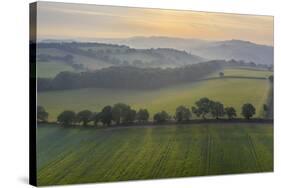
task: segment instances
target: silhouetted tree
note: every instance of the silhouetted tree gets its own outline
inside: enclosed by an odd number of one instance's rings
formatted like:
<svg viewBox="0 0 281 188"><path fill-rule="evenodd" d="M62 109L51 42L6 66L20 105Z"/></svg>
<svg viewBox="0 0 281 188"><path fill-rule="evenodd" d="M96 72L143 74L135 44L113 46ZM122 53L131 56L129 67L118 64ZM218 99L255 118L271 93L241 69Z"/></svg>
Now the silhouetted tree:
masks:
<svg viewBox="0 0 281 188"><path fill-rule="evenodd" d="M136 119L136 114L137 114L135 110L131 109L129 109L125 116L123 121L125 122L123 123L133 123Z"/></svg>
<svg viewBox="0 0 281 188"><path fill-rule="evenodd" d="M156 113L153 118L156 123L163 123L168 120L169 120L170 116L169 115L166 111L163 111Z"/></svg>
<svg viewBox="0 0 281 188"><path fill-rule="evenodd" d="M250 119L256 112L256 109L255 108L252 104L248 103L246 105L245 103L242 107L242 114L246 119Z"/></svg>
<svg viewBox="0 0 281 188"><path fill-rule="evenodd" d="M45 109L45 108L41 106L37 106L37 121L40 122L47 122L48 118L48 114Z"/></svg>
<svg viewBox="0 0 281 188"><path fill-rule="evenodd" d="M149 111L148 113L147 109L141 109L137 112L137 116L136 117L139 122L147 122L149 118Z"/></svg>
<svg viewBox="0 0 281 188"><path fill-rule="evenodd" d="M92 117L93 113L89 110L82 110L84 111L79 111L81 112L77 113L76 119L77 117L77 122L80 122L78 123L82 122L83 124L83 126L87 126L87 125L91 120L92 122Z"/></svg>
<svg viewBox="0 0 281 188"><path fill-rule="evenodd" d="M178 106L176 110L175 119L179 122L181 122L186 121L190 119L192 115L189 109L183 106L179 106L179 108Z"/></svg>
<svg viewBox="0 0 281 188"><path fill-rule="evenodd" d="M233 107L226 107L225 110L225 114L227 115L228 119L232 119L237 116L236 111Z"/></svg>
<svg viewBox="0 0 281 188"><path fill-rule="evenodd" d="M113 119L112 114L112 107L110 106L105 106L102 110L99 115L100 116L100 120L103 124L104 125L110 126Z"/></svg>
<svg viewBox="0 0 281 188"><path fill-rule="evenodd" d="M220 119L218 118L224 116L224 108L223 104L219 102L215 102L211 101L210 104L210 111L213 117L217 119Z"/></svg>
<svg viewBox="0 0 281 188"><path fill-rule="evenodd" d="M118 103L114 105L112 109L112 114L113 122L114 120L116 124L119 125L120 123L124 123L124 121L129 114L131 109L130 110L130 106L127 105L122 103Z"/></svg>
<svg viewBox="0 0 281 188"><path fill-rule="evenodd" d="M60 114L59 115L57 118L57 121L64 126L69 126L73 124L75 122L76 116L75 112L69 110L65 110L67 111L64 111Z"/></svg>
<svg viewBox="0 0 281 188"><path fill-rule="evenodd" d="M93 112L95 113L92 113L91 121L93 121L95 126L99 125L98 124L101 120L100 116L101 118L101 113Z"/></svg>
<svg viewBox="0 0 281 188"><path fill-rule="evenodd" d="M203 119L207 119L205 117L205 115L209 113L211 109L211 102L208 98L204 97L205 98L201 98L199 101L195 102L196 107L193 106L192 108L192 112L198 117L202 116Z"/></svg>

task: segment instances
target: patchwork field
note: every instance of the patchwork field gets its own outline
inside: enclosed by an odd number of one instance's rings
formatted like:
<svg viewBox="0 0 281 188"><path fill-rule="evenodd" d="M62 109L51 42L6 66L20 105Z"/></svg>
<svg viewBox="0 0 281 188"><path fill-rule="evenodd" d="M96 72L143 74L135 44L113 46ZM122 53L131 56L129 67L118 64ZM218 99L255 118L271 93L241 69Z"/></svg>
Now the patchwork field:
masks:
<svg viewBox="0 0 281 188"><path fill-rule="evenodd" d="M257 111L256 117L262 116L262 105L266 103L270 87L270 84L268 80L251 79L226 79L208 80L184 84L166 88L151 90L135 90L113 89L104 89L94 88L73 90L42 92L38 93L38 104L44 106L49 113L49 118L51 121L56 120L57 115L64 110L73 110L77 112L81 110L87 109L98 112L106 105L112 105L118 102L126 103L137 109L142 108L146 108L150 111L151 116L158 111L165 110L173 115L178 105L185 105L189 107L195 104L193 103L202 97L207 97L211 99L221 101L226 106L231 106L235 107L239 116L241 111L241 106L245 103L251 102L256 107Z"/></svg>
<svg viewBox="0 0 281 188"><path fill-rule="evenodd" d="M96 129L90 128L61 128L56 125L38 125L37 135L38 161L38 184L42 185L97 182L143 179L209 175L237 173L266 172L273 171L273 127L269 124L206 124L204 125L185 125L181 126L177 125L166 126L117 128Z"/></svg>

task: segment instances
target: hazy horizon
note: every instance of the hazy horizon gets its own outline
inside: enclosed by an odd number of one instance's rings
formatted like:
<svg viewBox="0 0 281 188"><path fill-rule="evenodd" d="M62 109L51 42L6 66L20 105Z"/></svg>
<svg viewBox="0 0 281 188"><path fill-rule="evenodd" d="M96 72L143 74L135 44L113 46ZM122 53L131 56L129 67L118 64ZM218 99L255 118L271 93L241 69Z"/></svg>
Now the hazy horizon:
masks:
<svg viewBox="0 0 281 188"><path fill-rule="evenodd" d="M273 31L273 16L246 15L218 13L189 11L145 8L133 8L117 6L109 6L82 4L44 2L38 2L37 23L37 38L42 39L67 40L78 40L111 39L120 39L138 37L164 37L205 40L210 41L237 40L249 41L255 43L273 46L274 42Z"/></svg>
<svg viewBox="0 0 281 188"><path fill-rule="evenodd" d="M111 42L115 40L118 41L118 40L122 40L138 38L163 38L178 39L191 40L195 40L207 42L216 42L235 41L240 41L253 43L258 45L262 45L274 47L274 45L258 43L253 41L240 39L236 38L231 39L219 40L204 39L196 38L186 38L180 37L162 36L138 36L114 38L93 38L89 37L81 38L71 38L55 36L51 36L53 37L47 37L37 38L38 41L46 41L50 40L50 41L54 40L55 41L64 41L83 42L95 42L99 43L100 41L107 41L107 40ZM113 44L118 44L118 42L117 42ZM100 42L102 43L104 43L104 42ZM121 43L120 45L122 45Z"/></svg>

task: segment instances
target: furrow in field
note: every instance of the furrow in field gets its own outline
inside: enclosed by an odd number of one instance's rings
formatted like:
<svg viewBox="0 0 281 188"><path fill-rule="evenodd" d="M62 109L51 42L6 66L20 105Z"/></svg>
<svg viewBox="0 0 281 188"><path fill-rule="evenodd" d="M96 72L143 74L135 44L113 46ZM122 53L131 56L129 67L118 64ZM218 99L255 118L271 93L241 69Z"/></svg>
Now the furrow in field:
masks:
<svg viewBox="0 0 281 188"><path fill-rule="evenodd" d="M43 176L39 176L39 183L44 184L44 179L46 179L44 176L48 175L53 180L55 184L69 183L74 182L81 173L80 169L90 165L89 159L94 156L92 155L93 149L99 149L97 148L103 144L101 143L113 141L112 134L105 134L101 133L94 137L95 139L93 141L91 135L87 132L82 131L77 133L77 134L71 138L77 142L75 146L67 147L64 151L66 150L67 154L61 156L55 160L51 159L50 163L40 170L39 173ZM64 171L64 173L60 173L55 169L60 169ZM69 140L65 137L63 141L66 142ZM80 134L83 137L74 137ZM106 136L107 140L104 140ZM63 142L60 143L63 145ZM85 138L86 140L82 139Z"/></svg>
<svg viewBox="0 0 281 188"><path fill-rule="evenodd" d="M79 182L82 183L127 180L177 177L207 175L269 171L273 171L273 130L272 125L236 124L218 125L219 124L201 125L193 125L180 126L176 125L168 127L154 127L111 129L64 129L53 126L49 127L39 127L39 136L38 147L49 147L50 151L59 147L60 151L47 153L42 151L38 153L38 158L44 158L44 160L39 160L41 167L38 171L38 185L62 184Z"/></svg>
<svg viewBox="0 0 281 188"><path fill-rule="evenodd" d="M113 156L111 161L114 163L112 164L109 171L105 174L103 178L106 180L122 180L122 178L130 179L134 179L135 175L134 173L125 173L127 169L135 159L137 156L140 148L142 148L142 145L146 136L146 134L150 134L148 133L143 133L147 131L146 129L138 131L135 131L134 129L129 132L130 136L129 138L126 138L122 141L124 142L122 146L118 150L118 154Z"/></svg>
<svg viewBox="0 0 281 188"><path fill-rule="evenodd" d="M192 134L187 134L189 135L186 139L182 139L185 141L183 142L179 142L180 147L179 148L178 153L183 153L183 157L180 159L182 160L181 167L179 167L176 174L179 176L184 176L184 175L189 173L191 169L190 170L190 165L189 161L192 160L192 148L193 144L192 139Z"/></svg>
<svg viewBox="0 0 281 188"><path fill-rule="evenodd" d="M258 169L258 171L263 171L263 170L260 164L259 163L257 155L254 144L253 143L250 135L248 134L247 133L249 146L255 162Z"/></svg>
<svg viewBox="0 0 281 188"><path fill-rule="evenodd" d="M258 133L251 133L250 135L254 149L255 149L255 154L257 158L257 160L261 168L261 171L273 171L273 140L268 139L270 134L266 133L262 134Z"/></svg>
<svg viewBox="0 0 281 188"><path fill-rule="evenodd" d="M195 124L195 126L191 126L190 130L191 142L189 146L189 149L188 156L186 159L183 172L185 176L194 176L205 175L206 158L207 154L206 153L207 137L208 133L207 130L206 125L204 125L199 129L197 129Z"/></svg>
<svg viewBox="0 0 281 188"><path fill-rule="evenodd" d="M211 160L211 156L212 142L212 138L209 131L209 126L208 128L208 135L207 150L207 161L206 170L206 174L209 174L210 172Z"/></svg>
<svg viewBox="0 0 281 188"><path fill-rule="evenodd" d="M143 161L143 168L144 168L140 174L142 178L146 179L150 177L159 177L159 169L163 168L162 166L164 161L167 159L167 155L169 155L170 149L170 145L174 136L175 132L175 130L172 126L172 128L168 130L161 130L161 128L154 128L151 134L150 146Z"/></svg>
<svg viewBox="0 0 281 188"><path fill-rule="evenodd" d="M166 146L163 149L163 151L160 157L154 165L153 171L152 173L152 177L156 178L158 177L160 178L164 171L163 171L165 167L164 166L167 161L169 157L169 155L172 149L173 144L175 141L175 135L172 135L169 139L167 143L166 142Z"/></svg>
<svg viewBox="0 0 281 188"><path fill-rule="evenodd" d="M127 130L120 130L118 131L108 131L109 135L110 134L114 133L114 136L110 139L106 137L97 149L96 154L86 163L87 167L83 172L80 177L80 179L86 182L91 182L91 178L88 177L91 177L96 179L99 181L113 181L114 179L114 175L116 167L120 162L125 162L123 161L119 161L117 160L121 160L126 157L126 150L128 147L131 137L124 137L124 133L125 135L127 134ZM109 149L112 152L108 152ZM134 134L130 135L133 136Z"/></svg>
<svg viewBox="0 0 281 188"><path fill-rule="evenodd" d="M142 178L141 173L144 169L144 166L146 159L147 156L151 147L151 133L153 128L146 128L145 131L143 139L139 140L139 144L137 145L131 146L134 147L136 149L133 154L133 159L131 159L130 163L127 164L119 174L117 178L120 180L122 180L126 178L131 179L140 179Z"/></svg>

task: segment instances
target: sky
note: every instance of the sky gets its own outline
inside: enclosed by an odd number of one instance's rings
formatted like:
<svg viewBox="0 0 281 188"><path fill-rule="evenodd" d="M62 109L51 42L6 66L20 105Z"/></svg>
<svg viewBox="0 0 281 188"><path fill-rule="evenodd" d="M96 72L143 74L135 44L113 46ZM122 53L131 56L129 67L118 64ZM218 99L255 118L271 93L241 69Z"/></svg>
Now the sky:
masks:
<svg viewBox="0 0 281 188"><path fill-rule="evenodd" d="M216 13L190 11L140 8L134 8L111 6L101 6L85 4L57 3L45 2L39 2L37 12L37 35L39 39L71 39L73 40L97 38L126 38L138 36L162 36L184 38L190 38L206 40L227 40L236 39L254 42L260 44L273 45L274 41L273 32L273 28L274 20L272 16L262 16Z"/></svg>

